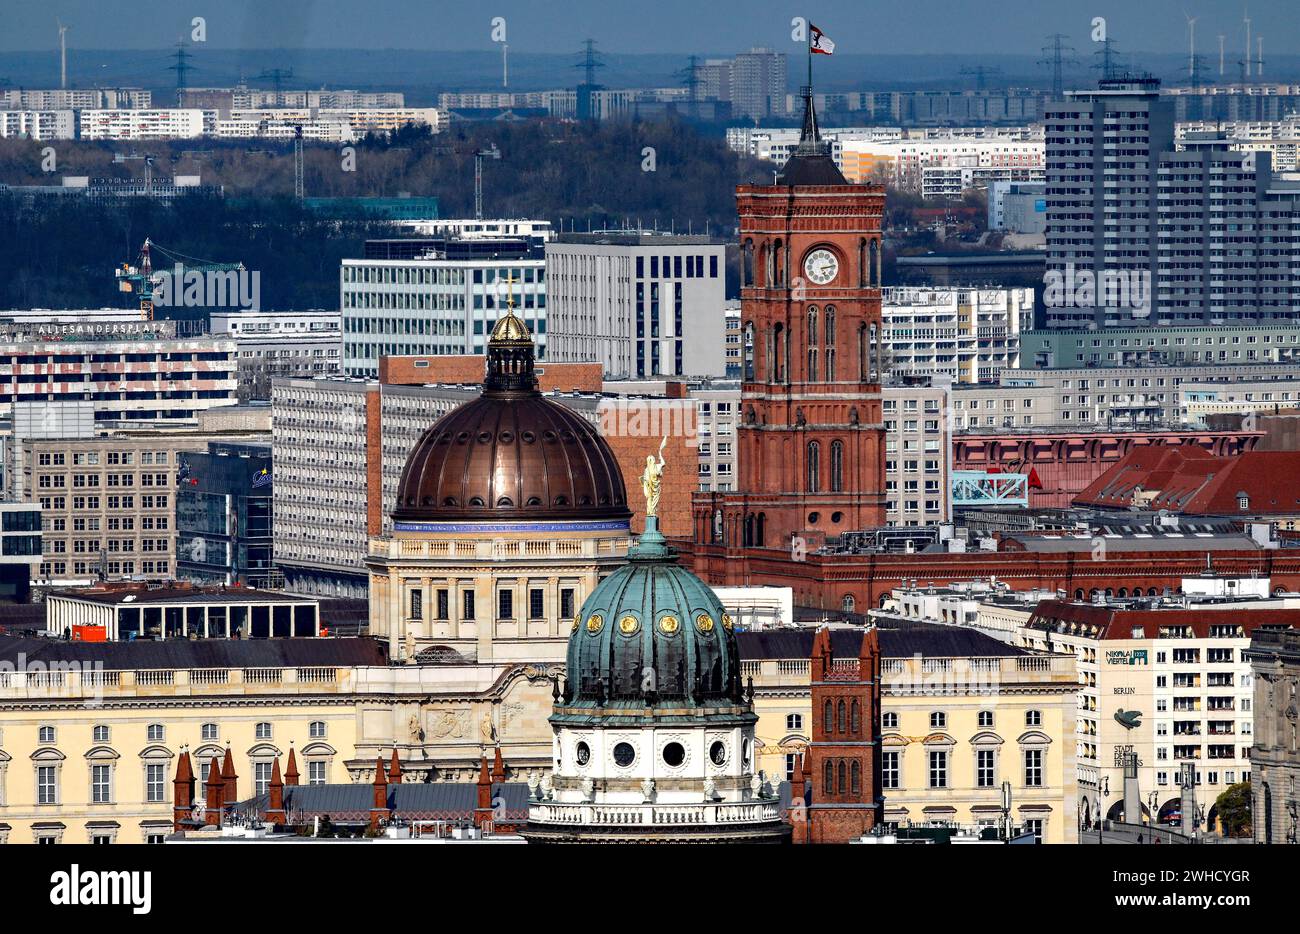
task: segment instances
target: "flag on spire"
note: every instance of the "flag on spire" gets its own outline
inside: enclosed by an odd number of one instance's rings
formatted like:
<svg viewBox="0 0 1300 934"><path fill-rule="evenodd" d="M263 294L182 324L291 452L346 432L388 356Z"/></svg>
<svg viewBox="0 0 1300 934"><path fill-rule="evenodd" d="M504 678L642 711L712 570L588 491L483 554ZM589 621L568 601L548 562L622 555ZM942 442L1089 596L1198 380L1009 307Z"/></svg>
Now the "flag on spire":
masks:
<svg viewBox="0 0 1300 934"><path fill-rule="evenodd" d="M810 52L813 54L822 54L829 55L833 54L835 46L834 42L828 37L817 27L811 23L809 24L810 34Z"/></svg>

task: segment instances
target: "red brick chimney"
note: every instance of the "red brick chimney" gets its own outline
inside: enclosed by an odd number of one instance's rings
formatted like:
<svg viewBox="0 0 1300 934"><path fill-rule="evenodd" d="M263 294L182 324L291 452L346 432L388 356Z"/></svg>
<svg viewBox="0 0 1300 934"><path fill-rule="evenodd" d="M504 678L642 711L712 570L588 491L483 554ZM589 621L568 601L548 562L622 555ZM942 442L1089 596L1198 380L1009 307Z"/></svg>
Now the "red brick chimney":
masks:
<svg viewBox="0 0 1300 934"><path fill-rule="evenodd" d="M216 757L211 760L209 773L206 785L205 824L209 826L220 826L223 803L223 783Z"/></svg>
<svg viewBox="0 0 1300 934"><path fill-rule="evenodd" d="M192 807L195 788L195 778L187 746L183 746L178 757L176 773L173 781L174 789L174 830L180 831L182 821L188 819Z"/></svg>
<svg viewBox="0 0 1300 934"><path fill-rule="evenodd" d="M278 756L274 759L272 773L268 788L269 801L267 809L263 816L264 821L269 824L282 825L286 822L286 816L284 804L284 784L282 780Z"/></svg>
<svg viewBox="0 0 1300 934"><path fill-rule="evenodd" d="M397 751L394 746L388 772L389 784L400 784L402 781L402 774Z"/></svg>
<svg viewBox="0 0 1300 934"><path fill-rule="evenodd" d="M221 771L221 780L223 787L222 801L225 805L233 805L238 801L237 786L237 775L234 768L232 751L228 740Z"/></svg>
<svg viewBox="0 0 1300 934"><path fill-rule="evenodd" d="M486 757L482 756L476 790L477 798L473 819L476 827L481 827L492 820L493 815L492 806L492 782Z"/></svg>
<svg viewBox="0 0 1300 934"><path fill-rule="evenodd" d="M388 805L388 780L382 756L377 756L375 777L373 784L373 800L369 818L369 825L371 829L376 829L380 821L387 819L392 815Z"/></svg>
<svg viewBox="0 0 1300 934"><path fill-rule="evenodd" d="M500 746L496 745L494 752L494 760L491 775L491 780L494 785L498 785L504 782L506 776Z"/></svg>
<svg viewBox="0 0 1300 934"><path fill-rule="evenodd" d="M284 780L286 785L291 786L298 786L300 774L298 770L294 748L291 741L291 747L289 751L286 770L284 774Z"/></svg>

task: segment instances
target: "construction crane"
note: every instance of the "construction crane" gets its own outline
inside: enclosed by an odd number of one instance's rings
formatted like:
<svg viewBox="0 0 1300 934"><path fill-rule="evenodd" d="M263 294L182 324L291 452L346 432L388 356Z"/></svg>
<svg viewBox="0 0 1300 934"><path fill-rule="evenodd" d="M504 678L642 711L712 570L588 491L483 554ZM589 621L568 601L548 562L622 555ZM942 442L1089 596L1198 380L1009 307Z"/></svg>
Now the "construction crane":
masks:
<svg viewBox="0 0 1300 934"><path fill-rule="evenodd" d="M146 195L152 194L152 174L155 157L152 153L145 153L141 154L133 153L127 154L119 153L115 153L113 159L114 164L120 164L130 161L143 161L145 165L146 175Z"/></svg>
<svg viewBox="0 0 1300 934"><path fill-rule="evenodd" d="M475 220L482 220L482 163L485 158L499 160L502 155L494 142L489 149L479 149L475 151Z"/></svg>
<svg viewBox="0 0 1300 934"><path fill-rule="evenodd" d="M297 202L302 203L304 199L304 178L303 133L302 125L294 125L294 164L295 198Z"/></svg>
<svg viewBox="0 0 1300 934"><path fill-rule="evenodd" d="M154 272L152 260L154 250L183 271L231 271L242 272L246 270L242 263L220 263L190 257L165 248L146 238L135 265L124 263L115 269L115 276L119 283L119 292L136 294L144 320L155 321L154 306L155 289L163 282L163 277L172 272Z"/></svg>

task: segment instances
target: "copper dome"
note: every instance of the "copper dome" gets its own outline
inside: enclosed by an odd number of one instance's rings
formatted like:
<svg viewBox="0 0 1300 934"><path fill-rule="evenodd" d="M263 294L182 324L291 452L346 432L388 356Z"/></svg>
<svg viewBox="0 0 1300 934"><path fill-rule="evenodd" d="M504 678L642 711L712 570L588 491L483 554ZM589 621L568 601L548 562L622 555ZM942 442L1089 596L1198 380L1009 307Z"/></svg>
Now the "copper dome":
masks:
<svg viewBox="0 0 1300 934"><path fill-rule="evenodd" d="M584 520L626 520L630 517L622 474L613 452L591 423L566 406L541 396L533 372L533 347L525 325L508 312L509 329L498 324L488 348L488 371L483 395L443 416L424 432L406 461L392 514L395 523L475 521Z"/></svg>

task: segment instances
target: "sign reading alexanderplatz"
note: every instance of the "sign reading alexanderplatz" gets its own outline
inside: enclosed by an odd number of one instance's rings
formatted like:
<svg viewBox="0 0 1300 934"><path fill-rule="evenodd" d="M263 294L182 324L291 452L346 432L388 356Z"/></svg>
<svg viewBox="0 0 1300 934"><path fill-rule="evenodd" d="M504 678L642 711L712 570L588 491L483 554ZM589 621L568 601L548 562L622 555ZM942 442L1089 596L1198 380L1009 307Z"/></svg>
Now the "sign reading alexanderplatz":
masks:
<svg viewBox="0 0 1300 934"><path fill-rule="evenodd" d="M175 322L162 320L117 320L113 321L31 322L0 321L0 341L103 341L125 339L170 339L176 337Z"/></svg>

